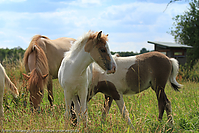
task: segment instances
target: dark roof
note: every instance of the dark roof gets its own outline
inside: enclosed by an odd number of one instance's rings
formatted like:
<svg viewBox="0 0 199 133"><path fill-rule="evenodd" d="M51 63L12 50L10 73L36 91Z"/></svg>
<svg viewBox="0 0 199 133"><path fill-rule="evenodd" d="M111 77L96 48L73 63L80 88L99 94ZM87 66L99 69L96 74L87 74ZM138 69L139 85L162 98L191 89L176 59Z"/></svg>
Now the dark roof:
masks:
<svg viewBox="0 0 199 133"><path fill-rule="evenodd" d="M192 48L194 47L182 44L173 43L169 42L165 42L153 41L154 42L150 41L146 41L149 43L158 45L166 47L170 47L181 48Z"/></svg>

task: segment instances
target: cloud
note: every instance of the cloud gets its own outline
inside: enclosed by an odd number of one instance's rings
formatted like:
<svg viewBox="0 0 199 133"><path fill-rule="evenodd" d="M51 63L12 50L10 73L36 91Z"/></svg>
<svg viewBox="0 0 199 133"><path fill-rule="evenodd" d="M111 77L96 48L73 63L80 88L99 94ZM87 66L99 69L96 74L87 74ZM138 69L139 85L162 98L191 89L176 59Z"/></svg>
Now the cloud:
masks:
<svg viewBox="0 0 199 133"><path fill-rule="evenodd" d="M0 0L0 3L8 3L12 2L16 3L21 2L25 2L27 0Z"/></svg>
<svg viewBox="0 0 199 133"><path fill-rule="evenodd" d="M138 51L144 47L151 50L154 48L146 42L149 40L154 41L160 40L158 41L164 40L173 41L171 36L166 33L172 25L172 19L175 15L180 14L186 9L187 4L173 4L169 6L165 12L163 12L165 8L167 3L160 3L138 2L133 2L125 4L109 4L110 1L100 0L88 1L90 0L75 0L77 1L62 2L58 2L55 7L51 10L43 11L28 12L0 11L0 41L0 47L10 46L13 45L12 47L20 46L25 49L30 41L32 36L36 34L40 34L45 35L52 39L55 39L62 36L77 38L89 30L97 31L102 30L105 34L109 33L109 39L110 47L112 51ZM9 43L4 40L11 40Z"/></svg>
<svg viewBox="0 0 199 133"><path fill-rule="evenodd" d="M101 5L102 2L106 0L74 0L76 1L66 2L61 1L60 3L63 4L71 6L82 7L87 7Z"/></svg>

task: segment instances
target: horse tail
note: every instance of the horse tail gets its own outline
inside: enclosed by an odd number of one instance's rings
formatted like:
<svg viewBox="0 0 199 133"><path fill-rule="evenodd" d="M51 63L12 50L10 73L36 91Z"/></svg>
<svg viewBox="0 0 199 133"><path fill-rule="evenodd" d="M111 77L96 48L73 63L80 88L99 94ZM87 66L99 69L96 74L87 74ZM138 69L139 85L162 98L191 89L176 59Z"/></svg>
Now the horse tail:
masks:
<svg viewBox="0 0 199 133"><path fill-rule="evenodd" d="M172 70L170 75L169 80L171 84L171 85L175 91L179 91L179 88L183 86L184 85L179 84L176 80L176 78L178 74L179 69L179 65L177 60L173 58L170 58L170 60L172 64Z"/></svg>
<svg viewBox="0 0 199 133"><path fill-rule="evenodd" d="M48 37L40 35L37 35L33 36L33 37L26 51L25 50L23 61L25 66L26 72L29 72L28 63L28 57L29 55L32 51L34 45L37 45L38 47L37 42L38 40L42 38L49 39Z"/></svg>
<svg viewBox="0 0 199 133"><path fill-rule="evenodd" d="M12 84L12 82L6 73L4 68L2 67L4 72L5 78L5 83L6 85L10 90L13 96L16 98L20 95L19 94L18 90L14 84L13 82Z"/></svg>

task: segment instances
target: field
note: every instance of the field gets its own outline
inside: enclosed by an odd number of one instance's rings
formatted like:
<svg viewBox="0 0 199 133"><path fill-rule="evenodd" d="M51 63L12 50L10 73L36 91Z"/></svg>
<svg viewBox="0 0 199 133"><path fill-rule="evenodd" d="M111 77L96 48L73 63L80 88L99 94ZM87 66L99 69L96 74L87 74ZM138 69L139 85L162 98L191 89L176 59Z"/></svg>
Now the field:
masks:
<svg viewBox="0 0 199 133"><path fill-rule="evenodd" d="M166 111L162 121L158 121L158 109L157 100L154 92L150 89L138 94L130 96L124 96L125 103L128 110L134 126L134 129L132 129L128 126L126 121L123 119L115 102L114 101L109 114L107 115L106 120L104 124L101 123L104 97L103 94L99 93L88 103L88 122L86 129L81 122L77 127L72 126L69 120L64 117L65 110L65 106L63 90L59 84L57 79L53 80L54 102L54 106L55 107L51 108L47 97L47 90L45 90L45 95L43 99L43 103L41 105L40 112L31 112L29 105L29 94L26 88L26 82L21 73L25 72L24 68L21 62L18 63L6 65L5 68L8 74L11 79L16 85L20 91L20 95L18 99L14 99L12 95L5 88L4 101L4 112L3 131L7 132L11 131L18 132L26 131L39 132L59 132L68 131L81 132L85 131L92 132L128 132L126 133L135 132L159 132L199 132L199 83L195 82L186 81L178 81L185 86L179 90L181 92L176 92L171 88L169 84L166 87L166 93L168 97L172 104L173 115L174 119L174 123L173 127L169 126L167 123ZM23 106L27 104L27 107Z"/></svg>

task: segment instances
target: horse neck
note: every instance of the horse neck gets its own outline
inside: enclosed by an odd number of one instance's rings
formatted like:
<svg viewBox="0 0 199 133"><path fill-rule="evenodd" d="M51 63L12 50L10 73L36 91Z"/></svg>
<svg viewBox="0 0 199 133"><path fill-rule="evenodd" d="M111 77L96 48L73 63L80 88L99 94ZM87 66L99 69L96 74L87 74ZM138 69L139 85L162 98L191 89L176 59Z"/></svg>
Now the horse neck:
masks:
<svg viewBox="0 0 199 133"><path fill-rule="evenodd" d="M78 52L74 50L75 51L71 51L71 56L69 57L71 61L72 59L73 63L73 69L75 72L76 73L79 75L80 74L81 76L83 72L84 73L87 68L93 61L93 60L89 53L87 51L86 53L83 46L80 51L79 49Z"/></svg>

